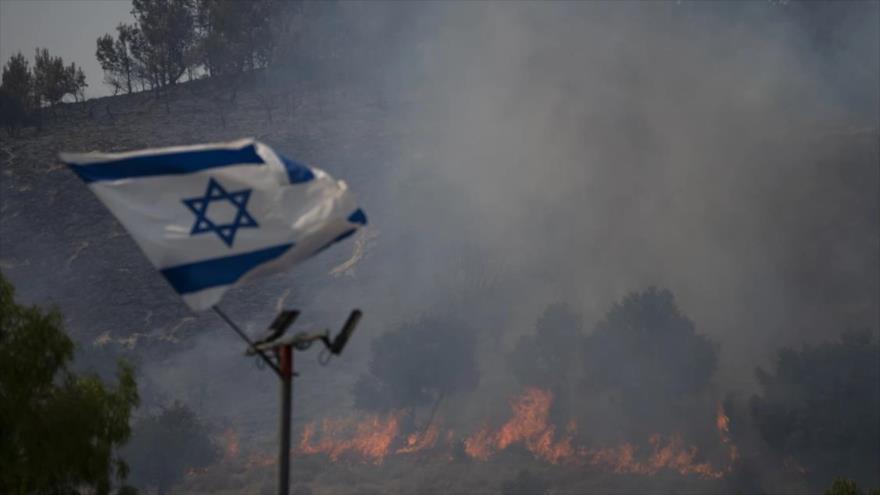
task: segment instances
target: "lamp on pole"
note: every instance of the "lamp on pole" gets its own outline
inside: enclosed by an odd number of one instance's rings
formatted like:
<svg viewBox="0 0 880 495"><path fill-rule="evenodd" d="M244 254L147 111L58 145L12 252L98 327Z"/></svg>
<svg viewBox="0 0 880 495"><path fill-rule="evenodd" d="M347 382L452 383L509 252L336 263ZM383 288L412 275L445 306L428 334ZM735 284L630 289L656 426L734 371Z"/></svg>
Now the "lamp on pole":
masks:
<svg viewBox="0 0 880 495"><path fill-rule="evenodd" d="M292 405L292 387L293 377L297 375L293 367L293 350L305 351L316 341L321 341L326 351L334 355L340 355L363 314L359 309L352 310L343 327L332 341L328 330L314 333L300 332L288 337L283 337L286 330L298 318L299 312L294 310L285 310L278 314L269 327L265 337L253 341L224 313L215 305L214 310L248 345L245 355L257 355L276 373L281 383L280 435L278 479L278 495L289 495L290 444Z"/></svg>

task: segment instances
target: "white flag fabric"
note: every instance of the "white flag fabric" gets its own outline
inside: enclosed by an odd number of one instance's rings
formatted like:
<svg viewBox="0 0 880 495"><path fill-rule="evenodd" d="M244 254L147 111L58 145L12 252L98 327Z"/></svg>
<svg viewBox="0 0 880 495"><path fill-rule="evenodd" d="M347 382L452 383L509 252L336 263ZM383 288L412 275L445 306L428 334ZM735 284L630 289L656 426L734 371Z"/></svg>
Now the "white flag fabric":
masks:
<svg viewBox="0 0 880 495"><path fill-rule="evenodd" d="M193 310L207 309L218 302L226 291L237 283L289 267L349 236L366 223L366 218L343 181L337 181L321 170L305 166L276 153L266 145L250 138L232 142L142 150L122 153L61 153L60 157L88 186L123 225L153 264Z"/></svg>

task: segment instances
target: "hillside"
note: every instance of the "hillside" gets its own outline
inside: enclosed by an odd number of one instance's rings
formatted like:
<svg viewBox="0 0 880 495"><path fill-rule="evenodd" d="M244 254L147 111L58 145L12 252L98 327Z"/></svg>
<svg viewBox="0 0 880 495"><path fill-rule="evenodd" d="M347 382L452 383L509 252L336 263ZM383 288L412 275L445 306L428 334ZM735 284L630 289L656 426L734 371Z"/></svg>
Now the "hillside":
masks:
<svg viewBox="0 0 880 495"><path fill-rule="evenodd" d="M373 220L366 233L291 272L234 290L223 302L225 309L252 331L266 322L281 304L311 309L296 326L338 320L358 301L357 290L352 291L350 280L367 276L358 264L381 239L382 221L393 216L393 206L383 202L394 182L383 175L390 159L388 145L409 131L388 120L390 100L343 84L315 89L306 83L288 88L292 102L281 101L269 121L257 87L246 85L221 125L216 101L201 95L205 81L177 85L166 104L150 94L120 95L64 106L40 133L28 128L20 138L2 140L0 225L0 266L17 287L21 300L56 305L65 315L67 328L80 346L82 366L107 371L117 354L137 362L145 407L176 398L187 401L220 430L234 433L217 438L227 452L220 464L188 478L174 493L268 493L275 477L274 469L277 386L270 374L258 371L241 355L242 345L212 314L192 315L141 254L122 229L79 179L56 159L58 151L120 150L226 140L250 135L303 162L319 166L350 184ZM325 456L294 456L294 493L494 493L503 479L513 479L532 456L519 450L492 463L493 468L467 458L447 459L442 452L390 458L379 467L351 457L331 464ZM347 355L323 369L315 366L313 355L302 355L296 366L303 376L295 385L294 432L326 410L349 411L349 389L363 367L371 335L384 331L368 314ZM674 486L684 494L723 490L723 483L670 476L661 484L650 478L593 473L586 485L580 479L581 468L538 464L533 467L542 477L563 478L572 494L591 489L625 494L634 489L646 493ZM320 301L325 294L342 294L338 301ZM402 97L392 104L405 105Z"/></svg>
<svg viewBox="0 0 880 495"><path fill-rule="evenodd" d="M161 99L145 92L63 105L40 133L27 128L21 137L0 141L0 269L15 284L21 301L59 307L79 348L78 366L108 375L117 356L136 363L144 413L175 400L183 400L212 425L225 456L216 466L190 473L174 493L270 493L273 486L278 383L242 355L243 345L212 313L192 315L87 187L57 160L58 151L114 151L255 137L282 153L347 181L371 220L365 231L293 270L231 290L221 306L251 332L262 328L282 306L304 310L295 330L339 326L350 308L361 307L366 315L344 356L321 368L314 352L297 354L293 433L298 442L308 430L367 424L360 436L301 444L292 464L295 493L498 493L524 470L552 484L551 493L726 493L752 486L778 493L804 493L808 486L798 465L764 466L758 439L742 448L748 463L734 464L727 427L756 438L741 416L725 416L720 404L731 395L744 405L756 390L755 365L767 366L780 346L827 341L848 327L877 331L878 271L878 120L820 84L827 101L815 102L797 70L756 84L750 76L729 84L726 77L751 73L752 59L718 59L685 36L667 46L666 32L650 33L621 56L603 49L604 26L589 15L593 30L561 29L559 45L600 47L581 58L546 41L540 17L490 16L459 31L458 17L450 11L450 29L406 45L404 61L337 60L332 73L267 82L254 72L230 102L230 81L219 79L180 83ZM579 401L591 423L549 425L539 413L517 424L512 404L521 392L505 361L520 336L533 332L540 312L551 303L569 303L584 320L583 336L628 292L656 285L672 289L700 332L720 348L718 365L705 398L710 414L685 420L710 424L705 432L694 426L695 445L641 438L639 446L601 442L642 430L618 421L617 397L583 389ZM475 393L446 401L437 414L442 429L422 452L398 429L393 440L381 428L414 413L389 410L374 418L352 408L351 388L367 367L375 337L430 312L465 318L478 332L479 387ZM485 461L467 449L466 440L486 439L510 424L528 430ZM712 76L699 88L675 69L678 63ZM548 445L566 453L565 462L535 454ZM635 368L623 358L605 373L627 374ZM658 72L644 50L674 68ZM552 14L553 25L565 26L566 11ZM512 36L494 45L485 33ZM760 67L771 73L777 61L767 58ZM716 39L711 25L694 32ZM670 400L672 410L694 405Z"/></svg>
<svg viewBox="0 0 880 495"><path fill-rule="evenodd" d="M21 301L55 305L65 314L67 328L85 354L86 364L112 370L112 356L122 353L139 364L143 372L142 389L149 405L153 393L199 401L197 405L213 421L225 422L247 415L251 431L274 432L276 387L267 374L254 371L251 362L241 356L242 344L212 315L193 316L151 266L115 220L80 181L56 159L58 151L123 150L254 137L303 162L319 166L348 181L353 190L381 197L382 140L375 138L383 114L369 96L354 93L355 88L335 87L306 98L306 87L290 88L293 98L291 107L276 109L270 124L252 88L246 88L228 113L226 128L219 124L215 103L199 96L198 82L179 84L170 96L168 108L149 93L103 98L61 108L57 120L49 119L42 133L27 128L20 139L3 137L0 154L0 267L15 284ZM306 306L320 291L329 290L341 279L329 270L349 259L362 238L330 251L296 272L236 291L223 301L229 313L251 330L268 322L279 304ZM193 339L204 336L218 353L199 351L197 370L210 365L213 379L206 382L193 374L185 351L195 345ZM342 319L350 304L332 304L332 314L321 315L319 304L301 323ZM256 389L259 393L240 401L227 391ZM308 404L309 387L298 387L296 398ZM307 370L314 367L314 355L299 365ZM354 367L358 353L352 353L344 362ZM190 397L197 384L203 392L200 398ZM332 374L323 371L323 378L339 375L339 365ZM297 407L297 415L309 412L307 407ZM168 380L151 374L169 373ZM151 388L150 379L164 383Z"/></svg>
<svg viewBox="0 0 880 495"><path fill-rule="evenodd" d="M178 321L184 310L105 209L57 159L58 151L114 151L255 137L304 162L320 166L348 181L357 192L382 186L376 179L383 163L381 140L375 139L376 129L382 127L382 112L363 95L354 95L350 88L329 88L317 97L306 97L304 88L292 88L293 106L275 109L271 124L251 91L245 90L228 111L228 126L220 126L216 102L199 96L198 82L178 84L169 100L169 111L150 94L109 97L78 104L67 104L40 134L29 128L21 139L4 139L2 145L2 268L10 273L25 300L43 292L40 280L52 280L54 302L71 319L73 335L82 340L93 339L108 329L107 322L128 322L126 332L139 332ZM72 287L89 280L101 280L100 288L108 288L106 293L84 294ZM71 299L77 299L79 307L70 307ZM148 326L136 323L148 318ZM32 233L26 238L20 237L22 232ZM39 236L32 236L38 225ZM334 260L345 259L340 253Z"/></svg>

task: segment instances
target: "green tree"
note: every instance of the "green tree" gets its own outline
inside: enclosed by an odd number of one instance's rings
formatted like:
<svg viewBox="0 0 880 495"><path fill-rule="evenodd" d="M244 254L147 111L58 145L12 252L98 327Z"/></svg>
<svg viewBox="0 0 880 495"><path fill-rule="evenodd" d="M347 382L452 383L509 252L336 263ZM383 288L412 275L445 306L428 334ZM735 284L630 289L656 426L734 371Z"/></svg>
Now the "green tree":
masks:
<svg viewBox="0 0 880 495"><path fill-rule="evenodd" d="M66 81L66 71L62 58L50 55L47 49L43 48L37 48L35 53L34 74L34 86L36 98L36 106L41 106L44 102L53 108L62 99L67 92L68 88Z"/></svg>
<svg viewBox="0 0 880 495"><path fill-rule="evenodd" d="M244 2L229 0L197 0L196 5L197 18L201 33L199 41L201 60L210 75L236 74L268 65L277 40L276 23L283 18L289 3L281 0L255 0Z"/></svg>
<svg viewBox="0 0 880 495"><path fill-rule="evenodd" d="M71 63L69 66L65 67L63 80L64 94L73 96L75 101L85 101L85 96L84 91L87 86L85 75L81 68L76 66L75 63Z"/></svg>
<svg viewBox="0 0 880 495"><path fill-rule="evenodd" d="M139 35L138 29L131 25L120 23L117 27L117 36L114 40L112 35L106 34L98 38L97 45L96 57L105 74L104 82L114 88L114 94L123 90L130 95L133 91L137 75L136 62L133 49Z"/></svg>
<svg viewBox="0 0 880 495"><path fill-rule="evenodd" d="M179 402L175 402L171 406L164 408L156 414L148 415L135 423L131 440L122 451L131 466L131 483L136 486L144 487L155 487L159 495L165 494L166 490L181 480L188 469L198 469L213 464L219 457L219 449L212 441L205 426L190 408Z"/></svg>
<svg viewBox="0 0 880 495"><path fill-rule="evenodd" d="M19 100L23 106L28 107L33 94L33 76L30 69L28 60L19 52L11 57L3 67L2 80L2 88L11 96Z"/></svg>
<svg viewBox="0 0 880 495"><path fill-rule="evenodd" d="M844 333L839 340L800 349L785 348L779 351L771 372L758 368L757 373L761 393L752 397L750 403L752 418L762 438L780 458L792 457L807 470L808 480L816 487L821 487L831 475L842 475L870 485L880 485L880 448L880 388L880 347L869 332Z"/></svg>
<svg viewBox="0 0 880 495"><path fill-rule="evenodd" d="M195 0L132 0L133 14L137 22L137 28L140 35L133 42L132 48L134 57L142 66L145 73L154 88L163 88L176 83L186 72L193 60L192 52L196 44L195 15Z"/></svg>
<svg viewBox="0 0 880 495"><path fill-rule="evenodd" d="M74 344L62 329L62 316L56 311L44 311L37 307L20 305L15 302L13 286L0 274L0 467L0 494L21 494L78 493L83 487L99 494L109 493L114 478L121 482L127 474L127 465L117 454L117 448L129 438L129 415L139 401L133 370L122 362L118 368L118 382L114 388L106 386L96 375L77 375L68 370L74 351Z"/></svg>
<svg viewBox="0 0 880 495"><path fill-rule="evenodd" d="M18 129L27 123L33 100L33 77L28 61L20 52L11 57L3 67L2 78L2 85L0 85L0 116L2 123L7 129L10 135L15 135Z"/></svg>
<svg viewBox="0 0 880 495"><path fill-rule="evenodd" d="M247 19L245 15L250 8L251 3L234 2L221 0L197 0L197 18L202 33L199 43L199 58L210 76L238 74L246 70L250 51L247 45Z"/></svg>

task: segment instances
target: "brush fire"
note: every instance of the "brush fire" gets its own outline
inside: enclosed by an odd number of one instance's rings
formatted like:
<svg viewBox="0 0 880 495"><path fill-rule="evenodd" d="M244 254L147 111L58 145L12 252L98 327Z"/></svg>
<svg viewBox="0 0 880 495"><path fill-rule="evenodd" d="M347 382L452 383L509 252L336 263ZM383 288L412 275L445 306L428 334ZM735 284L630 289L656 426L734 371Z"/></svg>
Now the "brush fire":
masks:
<svg viewBox="0 0 880 495"><path fill-rule="evenodd" d="M405 412L395 411L384 414L373 414L360 419L328 419L307 423L303 429L296 451L297 455L326 455L333 463L342 459L380 465L390 456L403 456L430 452L441 454L444 459L453 459L457 445L464 456L477 462L484 462L515 446L521 447L537 460L556 465L589 466L595 469L621 474L653 475L665 470L705 479L719 479L731 471L739 456L737 449L729 437L730 420L719 402L715 424L727 458L721 466L702 458L696 446L686 445L680 434L652 435L647 440L648 449L630 443L594 448L576 444L577 425L573 420L560 429L550 422L550 410L553 403L553 393L529 386L510 401L511 417L497 428L484 426L469 436L459 436L451 429L444 432L436 421L418 431L406 434L401 430Z"/></svg>

